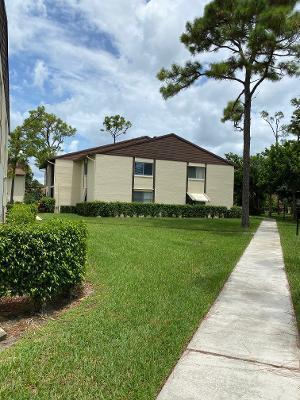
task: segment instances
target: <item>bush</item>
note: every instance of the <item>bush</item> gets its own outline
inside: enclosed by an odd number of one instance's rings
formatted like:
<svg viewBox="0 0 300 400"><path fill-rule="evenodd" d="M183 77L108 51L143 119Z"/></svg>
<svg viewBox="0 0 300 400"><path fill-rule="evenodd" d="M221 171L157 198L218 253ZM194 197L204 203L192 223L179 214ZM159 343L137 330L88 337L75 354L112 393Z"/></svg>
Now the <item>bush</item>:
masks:
<svg viewBox="0 0 300 400"><path fill-rule="evenodd" d="M71 211L83 216L119 217L121 216L128 217L136 216L137 217L173 217L196 218L209 218L207 217L216 218L214 217L223 218L237 218L241 216L241 208L235 207L228 209L222 206L189 205L174 205L150 203L119 203L117 202L113 203L99 202L86 202L77 204L75 210L73 207Z"/></svg>
<svg viewBox="0 0 300 400"><path fill-rule="evenodd" d="M61 213L76 214L77 212L76 206L61 206L60 211Z"/></svg>
<svg viewBox="0 0 300 400"><path fill-rule="evenodd" d="M7 223L12 224L27 224L35 222L37 213L37 206L36 204L32 204L28 205L19 203L18 204L14 204L9 207L9 210L7 216Z"/></svg>
<svg viewBox="0 0 300 400"><path fill-rule="evenodd" d="M55 220L47 223L23 225L4 225L0 227L0 296L30 296L37 302L42 304L51 299L58 294L62 293L81 283L84 276L86 260L86 228L84 224L76 222Z"/></svg>
<svg viewBox="0 0 300 400"><path fill-rule="evenodd" d="M241 207L235 206L231 208L226 211L226 216L224 217L229 218L241 218L242 214L242 210Z"/></svg>
<svg viewBox="0 0 300 400"><path fill-rule="evenodd" d="M39 203L39 212L50 213L54 213L55 207L55 199L50 197L42 197Z"/></svg>

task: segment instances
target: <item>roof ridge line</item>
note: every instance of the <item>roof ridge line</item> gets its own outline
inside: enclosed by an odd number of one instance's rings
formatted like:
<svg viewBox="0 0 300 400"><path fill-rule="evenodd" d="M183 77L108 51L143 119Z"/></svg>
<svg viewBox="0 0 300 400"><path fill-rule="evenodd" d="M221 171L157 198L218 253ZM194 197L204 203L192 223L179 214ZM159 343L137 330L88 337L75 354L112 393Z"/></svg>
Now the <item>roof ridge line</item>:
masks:
<svg viewBox="0 0 300 400"><path fill-rule="evenodd" d="M79 150L75 152L66 153L55 157L52 159L58 159L70 156L74 156L74 155L82 153L86 153L100 149L104 149L107 147L118 146L122 147L122 144L124 144L124 148L128 143L128 142L135 141L139 141L143 139L150 138L149 136L141 136L139 137L130 139L116 143L107 144L99 146L97 146L81 150Z"/></svg>

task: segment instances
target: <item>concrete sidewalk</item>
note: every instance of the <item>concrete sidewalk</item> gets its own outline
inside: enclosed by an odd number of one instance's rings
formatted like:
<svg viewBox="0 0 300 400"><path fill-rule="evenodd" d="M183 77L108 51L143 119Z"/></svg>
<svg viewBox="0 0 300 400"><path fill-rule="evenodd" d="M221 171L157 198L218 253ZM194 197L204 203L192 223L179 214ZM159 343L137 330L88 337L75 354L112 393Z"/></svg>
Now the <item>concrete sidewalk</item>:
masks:
<svg viewBox="0 0 300 400"><path fill-rule="evenodd" d="M287 280L285 272L280 240L275 221L264 221L261 225L233 272L217 300L204 320L157 398L159 400L300 400L299 338Z"/></svg>

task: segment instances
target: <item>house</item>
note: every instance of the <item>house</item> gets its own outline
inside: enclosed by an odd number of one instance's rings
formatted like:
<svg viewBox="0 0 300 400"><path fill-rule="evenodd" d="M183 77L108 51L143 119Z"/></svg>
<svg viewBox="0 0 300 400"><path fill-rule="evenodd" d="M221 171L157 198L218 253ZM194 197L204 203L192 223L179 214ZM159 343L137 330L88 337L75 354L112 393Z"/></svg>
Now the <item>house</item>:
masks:
<svg viewBox="0 0 300 400"><path fill-rule="evenodd" d="M7 19L4 0L0 0L0 57L0 122L0 221L2 222L4 219L7 200L7 190L6 185L8 153L7 144L8 146L9 124L9 80L8 57L8 42Z"/></svg>
<svg viewBox="0 0 300 400"><path fill-rule="evenodd" d="M63 155L48 161L45 177L45 185L47 189L47 195L55 198L57 209L64 205L74 205L79 202L89 201L122 202L150 202L170 204L185 204L191 202L231 207L233 203L234 167L230 162L174 134L170 134L153 138L146 136Z"/></svg>
<svg viewBox="0 0 300 400"><path fill-rule="evenodd" d="M16 169L14 183L14 192L13 201L16 202L24 202L25 192L25 181L26 173L21 167L17 167ZM7 199L10 199L11 195L11 189L12 179L8 176L7 183Z"/></svg>

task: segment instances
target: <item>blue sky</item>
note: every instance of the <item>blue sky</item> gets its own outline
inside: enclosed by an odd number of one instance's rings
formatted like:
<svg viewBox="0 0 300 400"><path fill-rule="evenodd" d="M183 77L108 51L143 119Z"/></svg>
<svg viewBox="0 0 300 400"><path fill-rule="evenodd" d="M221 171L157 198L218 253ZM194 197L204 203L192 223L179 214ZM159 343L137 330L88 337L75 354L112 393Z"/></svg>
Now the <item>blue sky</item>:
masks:
<svg viewBox="0 0 300 400"><path fill-rule="evenodd" d="M8 0L7 5L10 39L10 63L12 128L21 123L30 109L34 109L40 104L45 104L48 110L55 113L77 129L77 136L65 143L66 152L111 142L110 138L99 131L105 115L121 114L133 122L133 127L128 133L128 137L146 135L155 136L174 132L220 155L230 151L241 153L242 147L242 136L232 130L231 124L222 124L220 120L224 106L238 94L238 87L227 82L204 81L167 102L161 98L156 74L161 67L168 67L173 61L182 63L190 57L178 38L184 30L186 22L202 14L203 8L207 1L199 0L189 0L189 7L186 0L111 0L107 2L96 0ZM298 84L295 79L287 78L277 84L265 83L257 95L254 104L252 146L252 152L260 151L273 142L272 133L259 117L259 112L264 109L273 112L282 109L288 118L291 111L288 100L299 95ZM211 61L212 55L200 59L203 63ZM41 179L41 173L35 170L36 175Z"/></svg>

